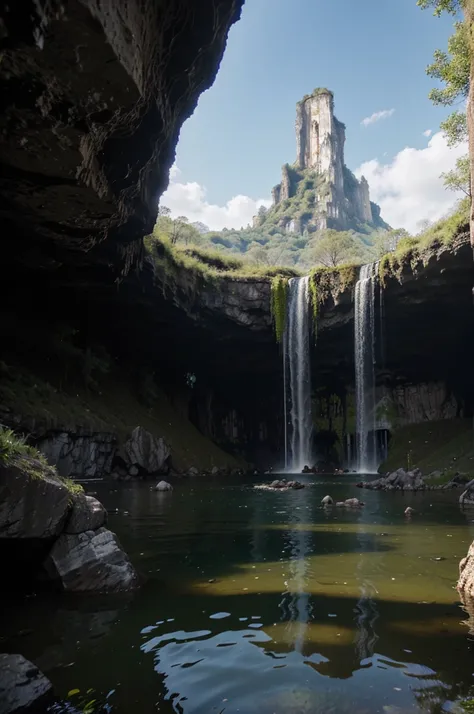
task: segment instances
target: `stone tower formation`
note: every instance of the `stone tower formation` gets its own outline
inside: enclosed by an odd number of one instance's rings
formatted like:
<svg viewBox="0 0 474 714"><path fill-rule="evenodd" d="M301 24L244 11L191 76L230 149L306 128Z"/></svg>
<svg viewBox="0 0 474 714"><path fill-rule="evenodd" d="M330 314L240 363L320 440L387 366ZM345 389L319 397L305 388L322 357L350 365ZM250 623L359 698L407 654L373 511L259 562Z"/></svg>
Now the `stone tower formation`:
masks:
<svg viewBox="0 0 474 714"><path fill-rule="evenodd" d="M370 201L369 186L364 176L359 181L344 164L345 125L334 116L334 97L332 92L325 88L314 90L312 94L306 96L297 104L296 119L296 162L292 165L285 164L282 168L282 180L272 190L273 206L265 216L255 217L255 225L262 225L269 220L290 231L300 233L330 228L366 232L371 229L389 228L380 217L380 208Z"/></svg>

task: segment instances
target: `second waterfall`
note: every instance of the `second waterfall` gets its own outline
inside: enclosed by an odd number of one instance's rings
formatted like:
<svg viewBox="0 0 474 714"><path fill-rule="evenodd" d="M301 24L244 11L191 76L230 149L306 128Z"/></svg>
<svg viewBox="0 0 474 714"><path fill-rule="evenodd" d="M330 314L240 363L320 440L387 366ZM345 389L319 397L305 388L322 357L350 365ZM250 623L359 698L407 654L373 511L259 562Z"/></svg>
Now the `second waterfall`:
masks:
<svg viewBox="0 0 474 714"><path fill-rule="evenodd" d="M356 423L357 471L371 473L377 471L376 422L375 376L375 291L377 280L379 262L361 266L358 282L355 289L355 375L356 397Z"/></svg>
<svg viewBox="0 0 474 714"><path fill-rule="evenodd" d="M302 278L293 278L289 281L287 311L283 354L284 365L285 439L285 465L293 471L301 471L306 464L310 465L311 459L312 424L311 400L310 353L310 313L309 276Z"/></svg>

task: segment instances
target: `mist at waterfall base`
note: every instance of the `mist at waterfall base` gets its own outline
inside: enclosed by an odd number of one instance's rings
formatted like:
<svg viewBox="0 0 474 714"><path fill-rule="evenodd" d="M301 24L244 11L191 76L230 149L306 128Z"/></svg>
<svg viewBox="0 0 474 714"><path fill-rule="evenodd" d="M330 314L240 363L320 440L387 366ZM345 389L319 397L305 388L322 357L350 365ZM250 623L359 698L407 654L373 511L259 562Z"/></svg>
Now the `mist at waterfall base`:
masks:
<svg viewBox="0 0 474 714"><path fill-rule="evenodd" d="M285 469L291 472L301 472L305 465L311 465L312 459L311 449L312 445L311 375L310 364L310 334L311 330L310 309L309 276L301 278L293 278L289 280L286 325L283 342L284 399Z"/></svg>

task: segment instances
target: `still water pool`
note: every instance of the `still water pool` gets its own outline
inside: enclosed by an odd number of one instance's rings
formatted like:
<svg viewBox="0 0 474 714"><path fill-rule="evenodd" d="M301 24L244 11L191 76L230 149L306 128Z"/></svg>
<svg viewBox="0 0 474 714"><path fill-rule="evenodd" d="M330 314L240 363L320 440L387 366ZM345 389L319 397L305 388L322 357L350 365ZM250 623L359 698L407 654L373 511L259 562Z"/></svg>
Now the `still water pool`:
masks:
<svg viewBox="0 0 474 714"><path fill-rule="evenodd" d="M457 700L474 694L474 660L467 613L461 608L455 586L459 561L474 538L474 514L460 512L456 493L400 494L358 491L354 477L308 477L309 488L279 494L253 489L251 483L199 479L177 482L173 494L150 492L148 484L93 486L109 510L120 509L108 521L146 580L141 591L119 597L36 597L2 606L1 622L2 650L19 652L35 662L51 679L59 696L70 699L80 710L94 699L88 711L108 711L117 714L143 714L179 712L186 714L393 714L452 711ZM327 492L337 499L358 496L367 502L361 511L320 508L320 500ZM407 521L403 512L408 504L416 509L417 514Z"/></svg>

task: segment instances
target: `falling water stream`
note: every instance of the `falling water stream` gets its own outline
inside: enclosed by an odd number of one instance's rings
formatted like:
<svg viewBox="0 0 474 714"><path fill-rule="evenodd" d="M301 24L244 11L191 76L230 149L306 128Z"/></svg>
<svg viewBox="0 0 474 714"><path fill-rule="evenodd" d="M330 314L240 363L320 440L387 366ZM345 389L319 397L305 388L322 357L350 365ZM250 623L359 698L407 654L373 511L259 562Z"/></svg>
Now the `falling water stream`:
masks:
<svg viewBox="0 0 474 714"><path fill-rule="evenodd" d="M289 413L290 419L285 418L285 466L293 471L301 471L304 465L311 461L311 448L312 426L311 403L310 359L309 338L310 333L309 310L309 276L301 278L292 278L289 282L289 288L286 326L284 338L284 347L283 366L285 375L284 384L285 415ZM288 425L290 430L288 439Z"/></svg>
<svg viewBox="0 0 474 714"><path fill-rule="evenodd" d="M375 395L375 288L377 280L379 262L375 262L361 267L358 281L355 290L355 360L356 394L357 469L359 472L370 473L377 471L377 467Z"/></svg>

